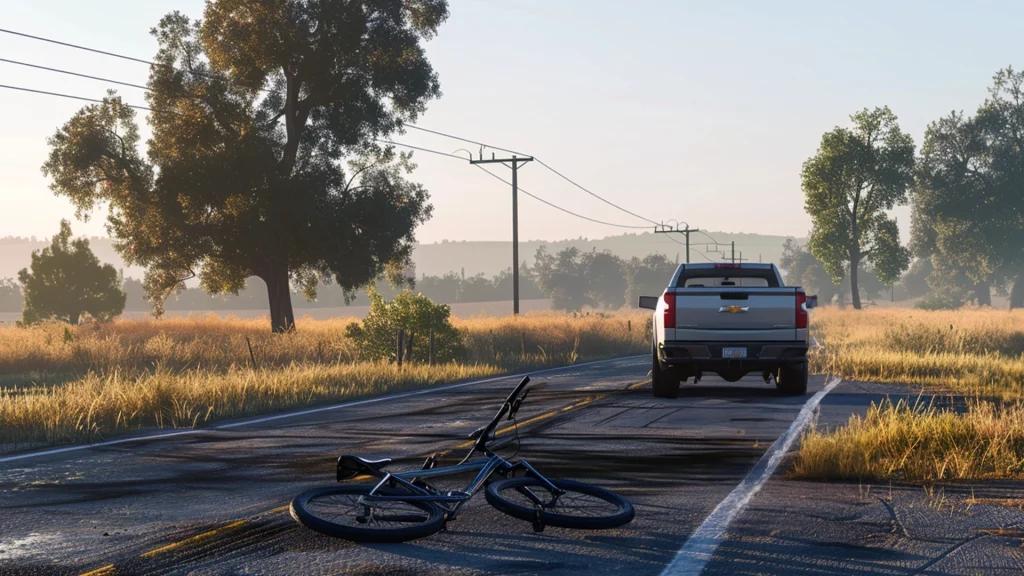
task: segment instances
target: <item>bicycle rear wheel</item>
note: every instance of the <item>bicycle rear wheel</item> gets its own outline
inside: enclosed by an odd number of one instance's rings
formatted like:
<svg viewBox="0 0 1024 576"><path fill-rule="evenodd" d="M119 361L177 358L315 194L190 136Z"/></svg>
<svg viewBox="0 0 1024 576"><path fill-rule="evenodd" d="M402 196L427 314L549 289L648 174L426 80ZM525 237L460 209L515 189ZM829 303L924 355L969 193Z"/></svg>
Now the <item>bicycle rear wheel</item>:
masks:
<svg viewBox="0 0 1024 576"><path fill-rule="evenodd" d="M445 515L441 508L428 502L419 501L363 499L372 490L373 485L338 485L312 489L300 494L291 502L290 513L295 520L308 528L327 535L358 542L390 543L407 541L436 533L444 527ZM381 495L400 496L408 493L392 489L380 489L377 493Z"/></svg>
<svg viewBox="0 0 1024 576"><path fill-rule="evenodd" d="M539 513L542 525L579 529L610 529L629 523L635 516L634 508L628 500L612 492L596 486L568 480L549 480L553 485L565 492L557 496L540 480L530 477L523 477L496 481L487 486L486 499L495 508L514 517L537 523Z"/></svg>

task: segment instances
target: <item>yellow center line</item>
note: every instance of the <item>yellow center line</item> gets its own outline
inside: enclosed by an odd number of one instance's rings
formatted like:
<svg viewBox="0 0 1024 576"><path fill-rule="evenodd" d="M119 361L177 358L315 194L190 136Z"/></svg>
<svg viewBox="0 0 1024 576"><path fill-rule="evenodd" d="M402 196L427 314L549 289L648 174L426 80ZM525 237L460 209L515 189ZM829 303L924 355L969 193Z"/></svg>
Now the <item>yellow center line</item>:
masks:
<svg viewBox="0 0 1024 576"><path fill-rule="evenodd" d="M150 558L165 552L171 551L191 543L197 542L214 536L221 533L240 527L249 523L248 519L235 521L227 524L177 542L172 543L159 548L151 550L140 555L143 558Z"/></svg>
<svg viewBox="0 0 1024 576"><path fill-rule="evenodd" d="M648 382L642 381L630 385L623 389L606 392L593 395L571 405L549 411L512 425L507 426L496 431L495 436L502 435L514 430L517 426L524 427L580 408L606 398L641 387ZM139 557L148 559L183 546L212 537L216 535L236 529L250 523L249 518L230 522L206 532L142 553ZM83 573L79 576L110 576L117 573L114 563L88 572ZM258 516L278 513L289 510L290 503L253 515ZM440 453L443 456L455 450L471 447L476 440L470 440ZM351 480L365 480L373 477L369 475L360 475Z"/></svg>
<svg viewBox="0 0 1024 576"><path fill-rule="evenodd" d="M116 573L114 565L110 564L94 570L87 572L81 574L80 576L108 576Z"/></svg>

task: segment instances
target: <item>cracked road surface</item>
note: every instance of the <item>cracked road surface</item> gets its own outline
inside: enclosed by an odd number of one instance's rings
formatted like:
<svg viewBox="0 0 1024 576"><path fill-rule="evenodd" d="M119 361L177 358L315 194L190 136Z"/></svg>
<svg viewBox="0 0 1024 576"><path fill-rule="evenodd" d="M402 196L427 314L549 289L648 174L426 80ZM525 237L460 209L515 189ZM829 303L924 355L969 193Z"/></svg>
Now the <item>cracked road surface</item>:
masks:
<svg viewBox="0 0 1024 576"><path fill-rule="evenodd" d="M585 480L629 497L638 511L635 522L615 530L587 532L550 528L536 535L529 524L500 514L478 494L442 534L400 545L358 545L318 535L296 524L286 512L289 500L304 489L333 482L334 458L342 453L395 458L394 468L418 467L426 456L463 442L467 434L488 420L517 379L513 378L234 428L0 463L0 574L439 574L660 574L692 532L745 476L799 412L808 397L779 397L773 387L753 377L731 385L709 377L698 386L687 385L677 400L653 399L646 381L648 360L627 358L549 372L533 378L549 385L532 393L520 412L521 448L519 454L548 476ZM897 498L884 503L861 496L856 486L794 483L777 476L737 519L705 572L719 574L863 574L872 573L973 574L954 570L962 552L942 553L956 542L915 548L914 539L892 530L891 513L904 523L914 514ZM877 389L869 393L842 385L822 401L822 418L844 419L877 398ZM965 543L959 550L976 550L1009 549L1010 536L988 536ZM1024 517L1013 508L993 506L1008 524ZM825 377L813 377L808 396L821 389ZM517 447L511 439L500 452L509 456ZM902 541L910 551L893 556ZM970 527L947 538L967 537ZM995 554L1012 566L1010 553ZM976 521L989 529L992 518ZM919 495L908 490L908 503Z"/></svg>

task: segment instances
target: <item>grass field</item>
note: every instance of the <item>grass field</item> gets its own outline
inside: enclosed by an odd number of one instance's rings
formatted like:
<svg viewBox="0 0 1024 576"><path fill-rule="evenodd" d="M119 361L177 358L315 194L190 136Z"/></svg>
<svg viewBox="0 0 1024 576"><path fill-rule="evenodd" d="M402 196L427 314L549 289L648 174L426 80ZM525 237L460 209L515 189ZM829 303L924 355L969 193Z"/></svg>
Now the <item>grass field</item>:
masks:
<svg viewBox="0 0 1024 576"><path fill-rule="evenodd" d="M951 408L939 408L925 397L913 404L885 402L872 407L865 417L853 416L845 426L835 430L809 429L790 473L797 478L872 481L891 480L926 483L955 480L1024 478L1024 311L980 309L934 312L895 309L847 310L824 308L814 311L815 335L825 348L812 359L816 369L856 380L912 384L929 389L941 397L948 394L962 399Z"/></svg>
<svg viewBox="0 0 1024 576"><path fill-rule="evenodd" d="M203 426L217 420L275 412L369 394L417 388L451 381L645 352L649 350L646 313L588 314L578 315L543 312L514 317L455 319L454 324L463 332L468 350L459 363L433 366L408 364L400 369L393 364L362 362L343 330L352 319L315 320L299 319L296 333L277 335L269 333L267 320L225 319L213 316L200 319L128 320L76 327L54 324L28 328L0 327L0 452L47 445L89 442L144 428Z"/></svg>
<svg viewBox="0 0 1024 576"><path fill-rule="evenodd" d="M842 310L824 306L813 313L813 332L825 350L812 358L814 369L819 372L829 372L854 380L915 384L934 387L953 392L1013 399L1024 397L1024 309L1012 312L987 308L933 312L903 309Z"/></svg>

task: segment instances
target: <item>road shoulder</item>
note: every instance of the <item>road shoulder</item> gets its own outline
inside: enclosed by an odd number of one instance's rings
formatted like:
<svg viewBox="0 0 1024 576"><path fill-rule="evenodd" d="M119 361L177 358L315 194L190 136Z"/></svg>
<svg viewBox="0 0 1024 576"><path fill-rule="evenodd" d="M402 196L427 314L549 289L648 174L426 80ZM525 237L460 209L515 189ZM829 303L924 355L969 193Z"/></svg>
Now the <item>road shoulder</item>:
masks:
<svg viewBox="0 0 1024 576"><path fill-rule="evenodd" d="M749 574L790 576L828 574L942 574L959 575L1024 574L1024 482L988 482L939 485L932 488L893 484L876 485L803 481L786 478L783 467L735 520L703 574ZM854 382L841 384L822 405L818 426L835 426L883 398L917 398L920 392L912 387Z"/></svg>

